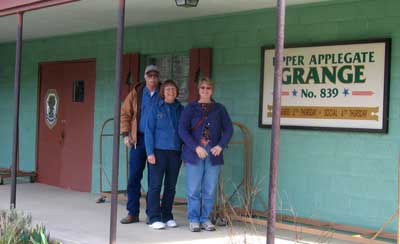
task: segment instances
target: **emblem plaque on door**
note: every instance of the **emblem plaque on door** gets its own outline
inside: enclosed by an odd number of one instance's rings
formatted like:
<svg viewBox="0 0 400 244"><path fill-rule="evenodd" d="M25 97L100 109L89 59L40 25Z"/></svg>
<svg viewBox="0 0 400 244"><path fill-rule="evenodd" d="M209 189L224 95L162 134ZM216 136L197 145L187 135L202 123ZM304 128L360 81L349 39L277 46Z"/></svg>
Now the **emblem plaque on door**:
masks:
<svg viewBox="0 0 400 244"><path fill-rule="evenodd" d="M46 94L45 101L45 121L47 126L51 129L54 127L57 122L58 108L59 102L59 98L55 89L49 89Z"/></svg>

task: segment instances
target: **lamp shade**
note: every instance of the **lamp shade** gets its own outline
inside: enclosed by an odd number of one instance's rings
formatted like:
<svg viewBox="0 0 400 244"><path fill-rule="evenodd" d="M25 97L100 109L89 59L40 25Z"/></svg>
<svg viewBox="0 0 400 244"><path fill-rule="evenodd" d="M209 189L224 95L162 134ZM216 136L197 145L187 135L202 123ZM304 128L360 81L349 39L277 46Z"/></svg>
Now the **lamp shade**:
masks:
<svg viewBox="0 0 400 244"><path fill-rule="evenodd" d="M196 7L199 1L200 0L175 0L177 6L180 7Z"/></svg>

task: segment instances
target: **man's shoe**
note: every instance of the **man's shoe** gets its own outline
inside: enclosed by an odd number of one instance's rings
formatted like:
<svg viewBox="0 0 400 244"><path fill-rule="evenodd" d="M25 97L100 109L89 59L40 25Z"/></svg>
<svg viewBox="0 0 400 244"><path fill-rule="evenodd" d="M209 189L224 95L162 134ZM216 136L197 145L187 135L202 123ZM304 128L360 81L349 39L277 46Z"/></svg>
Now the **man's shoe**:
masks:
<svg viewBox="0 0 400 244"><path fill-rule="evenodd" d="M174 228L178 226L175 220L171 219L172 220L169 220L165 223L167 227L172 228Z"/></svg>
<svg viewBox="0 0 400 244"><path fill-rule="evenodd" d="M127 216L120 220L121 225L122 224L126 224L135 223L139 222L139 218L138 216L128 215Z"/></svg>
<svg viewBox="0 0 400 244"><path fill-rule="evenodd" d="M215 225L212 224L211 221L207 221L203 223L201 223L201 229L203 229L207 231L215 231L216 229Z"/></svg>
<svg viewBox="0 0 400 244"><path fill-rule="evenodd" d="M157 230L165 229L166 225L165 223L158 221L157 221L152 224L148 226L150 227Z"/></svg>
<svg viewBox="0 0 400 244"><path fill-rule="evenodd" d="M189 225L189 230L192 232L199 232L201 231L200 226L200 224L196 222L190 222Z"/></svg>

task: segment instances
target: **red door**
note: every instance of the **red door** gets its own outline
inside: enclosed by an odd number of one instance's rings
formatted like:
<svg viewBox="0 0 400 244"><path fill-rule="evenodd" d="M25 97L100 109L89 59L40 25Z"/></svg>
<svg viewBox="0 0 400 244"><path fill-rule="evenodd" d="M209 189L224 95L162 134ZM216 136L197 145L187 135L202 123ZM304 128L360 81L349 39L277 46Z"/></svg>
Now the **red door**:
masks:
<svg viewBox="0 0 400 244"><path fill-rule="evenodd" d="M39 116L37 159L37 166L38 182L75 190L89 192L91 188L93 129L94 101L96 62L89 59L89 61L56 62L40 64L40 83Z"/></svg>

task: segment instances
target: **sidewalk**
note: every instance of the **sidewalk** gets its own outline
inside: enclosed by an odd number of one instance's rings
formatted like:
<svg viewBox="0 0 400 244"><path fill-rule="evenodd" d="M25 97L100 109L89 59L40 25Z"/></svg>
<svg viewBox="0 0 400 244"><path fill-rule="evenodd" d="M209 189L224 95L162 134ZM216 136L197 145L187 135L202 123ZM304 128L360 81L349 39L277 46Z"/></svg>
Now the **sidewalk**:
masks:
<svg viewBox="0 0 400 244"><path fill-rule="evenodd" d="M51 237L61 241L65 244L104 244L109 243L110 202L99 204L95 203L97 195L72 191L41 184L22 183L17 185L17 209L31 213L35 223L43 222L50 233ZM148 227L144 222L145 218L144 210L141 210L140 223L125 225L117 224L117 244L156 243L181 244L197 244L204 243L208 244L239 243L266 243L265 234L265 227L238 224L233 227L220 227L214 232L207 232L193 233L189 231L185 213L179 210L174 211L175 219L180 226L174 229L154 230ZM275 244L308 243L328 243L321 241L320 237L301 235L303 242L295 241L299 233L295 233L277 230ZM6 181L6 185L0 185L0 210L9 208L10 185ZM126 215L125 205L122 203L118 205L118 220ZM345 244L350 242L328 240L329 243Z"/></svg>

